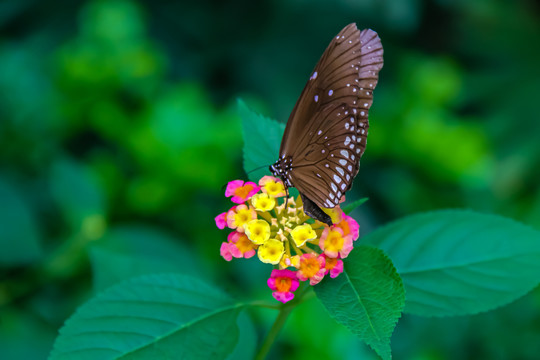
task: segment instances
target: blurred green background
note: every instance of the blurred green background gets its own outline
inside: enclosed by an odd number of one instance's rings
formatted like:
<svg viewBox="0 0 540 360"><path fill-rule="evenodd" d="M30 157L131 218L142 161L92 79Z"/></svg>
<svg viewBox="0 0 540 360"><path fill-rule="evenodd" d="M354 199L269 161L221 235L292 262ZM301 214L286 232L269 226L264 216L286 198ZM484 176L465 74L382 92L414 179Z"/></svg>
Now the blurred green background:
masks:
<svg viewBox="0 0 540 360"><path fill-rule="evenodd" d="M225 262L219 255L219 245L227 236L214 227L214 216L230 208L221 187L232 179L245 178L242 168L242 133L235 100L240 97L259 112L285 122L314 65L333 36L350 21L377 30L385 48L385 60L370 117L369 144L349 199L367 196L371 200L353 213L364 234L387 222L408 214L440 208L466 208L508 216L540 229L540 108L540 4L535 1L420 1L416 0L262 1L72 1L3 0L0 4L0 359L46 359L59 328L76 307L102 289L128 277L153 272L180 271L208 279L239 298L272 300L266 282L270 269L254 259ZM449 319L429 319L404 315L392 338L395 359L538 359L540 348L540 293L538 289L517 302L487 314ZM373 359L376 355L328 317L315 297L295 310L270 357L274 359ZM260 341L276 314L271 311L253 311L254 330Z"/></svg>

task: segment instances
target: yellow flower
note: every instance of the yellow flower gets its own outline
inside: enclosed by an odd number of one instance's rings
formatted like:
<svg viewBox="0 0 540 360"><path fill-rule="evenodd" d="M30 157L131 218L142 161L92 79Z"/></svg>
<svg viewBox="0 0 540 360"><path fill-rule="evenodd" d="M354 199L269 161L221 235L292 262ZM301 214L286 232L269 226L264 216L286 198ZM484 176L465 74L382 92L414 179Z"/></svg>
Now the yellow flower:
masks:
<svg viewBox="0 0 540 360"><path fill-rule="evenodd" d="M302 246L308 241L316 239L317 235L313 229L308 223L304 225L297 226L291 231L291 235L293 240L296 245L296 246L300 247Z"/></svg>
<svg viewBox="0 0 540 360"><path fill-rule="evenodd" d="M285 188L281 180L277 178L270 176L265 176L259 180L259 184L263 192L273 197L281 197L286 195Z"/></svg>
<svg viewBox="0 0 540 360"><path fill-rule="evenodd" d="M258 256L261 262L265 263L269 263L275 265L279 263L285 251L284 248L283 242L275 239L270 239L267 241L258 248Z"/></svg>
<svg viewBox="0 0 540 360"><path fill-rule="evenodd" d="M258 245L262 244L267 241L270 237L270 225L266 221L262 220L252 220L245 224L244 227L245 233L252 242Z"/></svg>
<svg viewBox="0 0 540 360"><path fill-rule="evenodd" d="M270 196L266 193L261 193L253 196L251 200L253 206L254 206L256 210L261 211L269 211L273 209L274 208L276 203L274 197Z"/></svg>
<svg viewBox="0 0 540 360"><path fill-rule="evenodd" d="M226 216L227 226L232 229L237 229L237 231L242 232L244 231L244 225L253 219L256 219L257 215L256 210L249 208L244 204L236 206L234 209L229 210Z"/></svg>

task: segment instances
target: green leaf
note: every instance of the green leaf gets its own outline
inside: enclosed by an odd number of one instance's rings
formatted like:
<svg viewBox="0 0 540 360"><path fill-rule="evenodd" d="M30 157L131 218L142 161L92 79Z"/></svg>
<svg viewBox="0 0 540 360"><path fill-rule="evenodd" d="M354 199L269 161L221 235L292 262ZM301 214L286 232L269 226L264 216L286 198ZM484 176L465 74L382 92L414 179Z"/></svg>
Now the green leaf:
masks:
<svg viewBox="0 0 540 360"><path fill-rule="evenodd" d="M257 330L254 325L253 322L249 316L246 311L242 311L238 317L239 338L235 348L233 352L227 357L227 360L235 360L252 359L255 357L256 347L258 342L257 339Z"/></svg>
<svg viewBox="0 0 540 360"><path fill-rule="evenodd" d="M390 260L381 250L362 245L355 248L344 262L344 272L335 279L327 278L314 288L317 295L332 317L345 326L370 346L384 359L391 359L390 338L404 306L405 296L402 282Z"/></svg>
<svg viewBox="0 0 540 360"><path fill-rule="evenodd" d="M39 236L35 221L29 208L15 187L5 182L0 179L0 197L2 205L0 207L0 266L14 266L27 264L35 260L41 256L41 249Z"/></svg>
<svg viewBox="0 0 540 360"><path fill-rule="evenodd" d="M376 231L363 238L363 242L381 248L392 258L403 280L407 294L406 312L427 316L440 316L473 314L495 308L511 302L528 292L538 284L540 279L540 232L512 220L498 216L458 210L445 210L410 216L399 220Z"/></svg>
<svg viewBox="0 0 540 360"><path fill-rule="evenodd" d="M116 283L133 277L147 274L158 273L176 272L196 276L200 276L201 271L191 251L178 240L163 232L149 226L139 225L124 225L114 227L101 239L92 246L89 252L92 268L94 286L95 290L102 290Z"/></svg>
<svg viewBox="0 0 540 360"><path fill-rule="evenodd" d="M233 350L238 339L237 316L243 305L234 302L218 289L195 278L177 274L161 274L144 276L132 279L112 287L82 305L61 329L50 356L50 360L79 358L94 359L200 359L204 358L223 359Z"/></svg>
<svg viewBox="0 0 540 360"><path fill-rule="evenodd" d="M285 125L258 114L250 110L243 101L238 99L239 113L242 120L242 126L244 142L244 171L249 172L248 177L251 181L256 181L269 173L268 167L277 160ZM265 166L263 168L252 172L251 171L261 166Z"/></svg>
<svg viewBox="0 0 540 360"><path fill-rule="evenodd" d="M365 197L366 198L359 199L352 202L342 207L342 209L345 214L349 214L355 209L361 205L369 200L369 198Z"/></svg>

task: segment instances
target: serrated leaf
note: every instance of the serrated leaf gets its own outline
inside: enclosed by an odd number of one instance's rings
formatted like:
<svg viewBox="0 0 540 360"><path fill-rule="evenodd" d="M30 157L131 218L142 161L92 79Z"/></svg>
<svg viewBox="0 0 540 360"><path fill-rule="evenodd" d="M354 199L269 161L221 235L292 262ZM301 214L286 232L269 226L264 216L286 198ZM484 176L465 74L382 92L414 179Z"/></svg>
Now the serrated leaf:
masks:
<svg viewBox="0 0 540 360"><path fill-rule="evenodd" d="M61 329L50 356L50 360L63 359L199 359L203 358L224 359L233 350L238 339L237 316L243 305L234 302L226 295L216 288L197 279L177 274L161 274L144 276L129 280L110 288L82 305Z"/></svg>
<svg viewBox="0 0 540 360"><path fill-rule="evenodd" d="M285 125L251 111L242 100L238 100L239 113L242 120L242 127L244 142L243 154L244 158L244 170L248 173L248 178L252 181L257 181L263 176L269 174L268 167L277 160ZM253 170L264 165L264 168L250 172Z"/></svg>
<svg viewBox="0 0 540 360"><path fill-rule="evenodd" d="M415 215L401 219L370 234L362 239L363 243L371 244L384 250L393 260L403 280L407 294L406 312L427 316L443 316L472 314L496 308L517 299L535 287L540 282L540 232L515 221L499 216L459 210L445 210Z"/></svg>
<svg viewBox="0 0 540 360"><path fill-rule="evenodd" d="M42 252L40 242L39 235L35 220L28 206L17 189L15 187L0 179L0 197L2 204L0 207L0 266L18 266L30 263L40 257Z"/></svg>
<svg viewBox="0 0 540 360"><path fill-rule="evenodd" d="M355 209L361 205L369 200L370 199L366 197L354 201L342 207L342 209L345 214L349 214Z"/></svg>
<svg viewBox="0 0 540 360"><path fill-rule="evenodd" d="M335 279L327 278L314 288L317 295L332 317L345 326L370 346L384 359L391 359L390 338L403 309L405 298L403 284L390 259L379 249L360 245L354 249L344 262L344 272Z"/></svg>

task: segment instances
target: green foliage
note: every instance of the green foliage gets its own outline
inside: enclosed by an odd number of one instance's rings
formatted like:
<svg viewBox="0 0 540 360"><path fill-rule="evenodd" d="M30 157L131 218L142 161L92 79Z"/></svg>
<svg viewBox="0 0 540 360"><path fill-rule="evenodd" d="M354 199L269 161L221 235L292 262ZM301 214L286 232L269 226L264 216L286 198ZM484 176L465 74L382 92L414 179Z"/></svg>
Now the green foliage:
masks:
<svg viewBox="0 0 540 360"><path fill-rule="evenodd" d="M16 188L0 178L0 198L2 202L2 206L0 206L0 227L1 231L0 240L0 266L6 267L13 266L18 266L30 263L40 257L42 252L38 230L33 216L24 199Z"/></svg>
<svg viewBox="0 0 540 360"><path fill-rule="evenodd" d="M82 355L89 358L113 359L121 357L127 359L180 358L187 359L198 359L208 357L224 360L233 349L238 339L237 317L242 306L233 302L230 298L214 287L199 280L185 276L166 274L139 277L122 283L107 290L85 304L69 319L61 330L49 359L68 359Z"/></svg>
<svg viewBox="0 0 540 360"><path fill-rule="evenodd" d="M368 201L368 198L363 198L354 201L343 206L342 207L343 212L347 214L349 214L358 207Z"/></svg>
<svg viewBox="0 0 540 360"><path fill-rule="evenodd" d="M408 93L409 97L399 97L399 101L393 104L392 108L383 110L387 114L382 120L387 122L371 121L370 150L381 156L389 156L419 168L428 175L447 182L457 182L466 187L474 187L485 186L493 174L493 160L490 154L489 143L486 134L477 123L458 118L452 112L453 103L462 86L463 81L461 73L454 62L445 58L430 59L417 54L406 54L399 70L400 79L397 91ZM375 96L381 96L383 102L396 98L396 93L383 93Z"/></svg>
<svg viewBox="0 0 540 360"><path fill-rule="evenodd" d="M399 220L376 231L363 238L362 242L382 248L395 262L396 267L403 280L407 295L406 312L426 316L446 316L472 314L493 309L515 300L531 290L538 285L540 277L540 233L522 224L500 216L481 214L470 211L446 210L410 216Z"/></svg>
<svg viewBox="0 0 540 360"><path fill-rule="evenodd" d="M279 149L284 129L284 125L251 111L241 99L238 103L240 115L242 119L242 124L244 143L244 168L249 174L249 180L256 181L268 173L268 167L276 161L279 154ZM252 172L250 171L266 165L266 167Z"/></svg>
<svg viewBox="0 0 540 360"><path fill-rule="evenodd" d="M318 296L332 317L345 326L369 345L384 359L390 359L390 337L401 314L405 300L405 295L401 279L389 258L385 256L381 250L365 246L358 246L344 261L344 273L335 279L326 278L314 288Z"/></svg>

